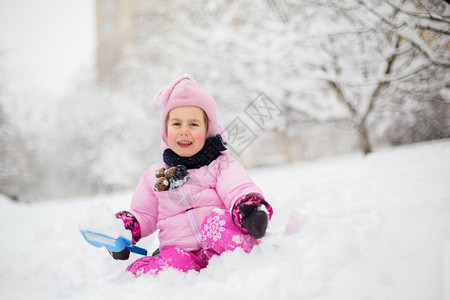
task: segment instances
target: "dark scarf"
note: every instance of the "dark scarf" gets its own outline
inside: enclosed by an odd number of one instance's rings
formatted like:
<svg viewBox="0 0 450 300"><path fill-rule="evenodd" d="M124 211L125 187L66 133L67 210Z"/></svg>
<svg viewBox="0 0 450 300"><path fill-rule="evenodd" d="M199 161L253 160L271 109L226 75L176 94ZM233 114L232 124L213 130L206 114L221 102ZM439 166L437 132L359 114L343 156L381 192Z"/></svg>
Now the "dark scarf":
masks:
<svg viewBox="0 0 450 300"><path fill-rule="evenodd" d="M218 134L205 140L205 144L201 150L193 156L189 157L182 157L178 155L172 150L169 148L164 151L163 156L163 161L170 167L180 165L184 165L188 169L197 169L203 166L207 166L213 161L221 155L221 151L227 150L227 145L222 139L221 135Z"/></svg>

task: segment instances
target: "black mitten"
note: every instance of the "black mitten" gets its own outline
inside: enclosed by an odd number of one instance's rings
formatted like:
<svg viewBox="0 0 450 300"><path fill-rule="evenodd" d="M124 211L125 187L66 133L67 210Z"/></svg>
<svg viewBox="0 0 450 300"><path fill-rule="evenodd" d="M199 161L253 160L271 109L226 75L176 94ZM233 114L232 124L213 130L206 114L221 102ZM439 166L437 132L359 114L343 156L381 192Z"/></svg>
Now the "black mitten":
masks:
<svg viewBox="0 0 450 300"><path fill-rule="evenodd" d="M264 199L261 195L256 193L252 193L247 195L242 199L236 202L232 210L232 217L233 221L245 231L254 237L259 239L264 236L267 229L269 219L273 212L272 208ZM266 211L262 210L263 204L266 209ZM269 215L268 217L267 211Z"/></svg>
<svg viewBox="0 0 450 300"><path fill-rule="evenodd" d="M243 228L247 230L249 234L258 239L264 236L268 225L268 217L266 212L259 210L257 204L253 204L249 205L243 205L239 208L242 215L241 223Z"/></svg>
<svg viewBox="0 0 450 300"><path fill-rule="evenodd" d="M113 252L109 251L109 252L114 259L119 260L127 260L129 258L130 254L130 250L126 248L125 248L120 252Z"/></svg>

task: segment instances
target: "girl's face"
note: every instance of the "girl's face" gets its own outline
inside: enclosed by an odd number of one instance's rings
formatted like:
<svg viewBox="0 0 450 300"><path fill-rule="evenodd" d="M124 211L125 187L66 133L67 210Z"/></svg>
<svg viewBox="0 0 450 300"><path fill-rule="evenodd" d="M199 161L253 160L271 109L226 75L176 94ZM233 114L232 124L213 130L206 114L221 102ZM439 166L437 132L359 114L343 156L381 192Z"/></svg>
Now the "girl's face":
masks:
<svg viewBox="0 0 450 300"><path fill-rule="evenodd" d="M205 143L207 128L203 110L198 107L192 106L187 106L185 107L178 107L173 109L169 112L166 124L168 143L170 148L178 155L184 157L189 157L194 155L202 149Z"/></svg>

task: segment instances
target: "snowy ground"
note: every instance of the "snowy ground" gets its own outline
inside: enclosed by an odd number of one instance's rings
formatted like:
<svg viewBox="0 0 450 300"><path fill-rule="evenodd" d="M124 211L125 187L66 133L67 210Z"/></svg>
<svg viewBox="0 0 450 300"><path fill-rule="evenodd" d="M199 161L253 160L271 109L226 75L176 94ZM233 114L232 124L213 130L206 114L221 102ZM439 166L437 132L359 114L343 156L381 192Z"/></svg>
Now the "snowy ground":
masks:
<svg viewBox="0 0 450 300"><path fill-rule="evenodd" d="M104 250L87 245L78 230L78 224L82 214L93 207L108 206L114 211L128 208L131 192L95 198L66 200L30 205L18 205L0 197L0 299L125 299L248 299L450 299L450 139L380 151L367 157L355 155L252 171L252 177L262 188L275 211L268 234L250 255L238 250L212 259L208 268L196 273L181 274L175 271L162 272L156 279L147 275L137 279L123 271L129 262L114 261ZM152 237L142 241L139 245L153 251L157 241Z"/></svg>

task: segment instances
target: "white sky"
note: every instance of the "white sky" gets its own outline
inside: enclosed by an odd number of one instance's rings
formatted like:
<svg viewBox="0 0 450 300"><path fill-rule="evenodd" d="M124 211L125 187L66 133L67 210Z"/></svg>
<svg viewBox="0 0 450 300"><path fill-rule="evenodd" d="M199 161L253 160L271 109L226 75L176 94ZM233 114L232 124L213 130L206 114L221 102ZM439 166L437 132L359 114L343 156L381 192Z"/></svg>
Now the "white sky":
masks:
<svg viewBox="0 0 450 300"><path fill-rule="evenodd" d="M56 95L63 93L73 84L76 74L80 74L81 70L91 67L94 61L95 29L95 0L0 0L0 71L5 85L16 91L37 91Z"/></svg>

